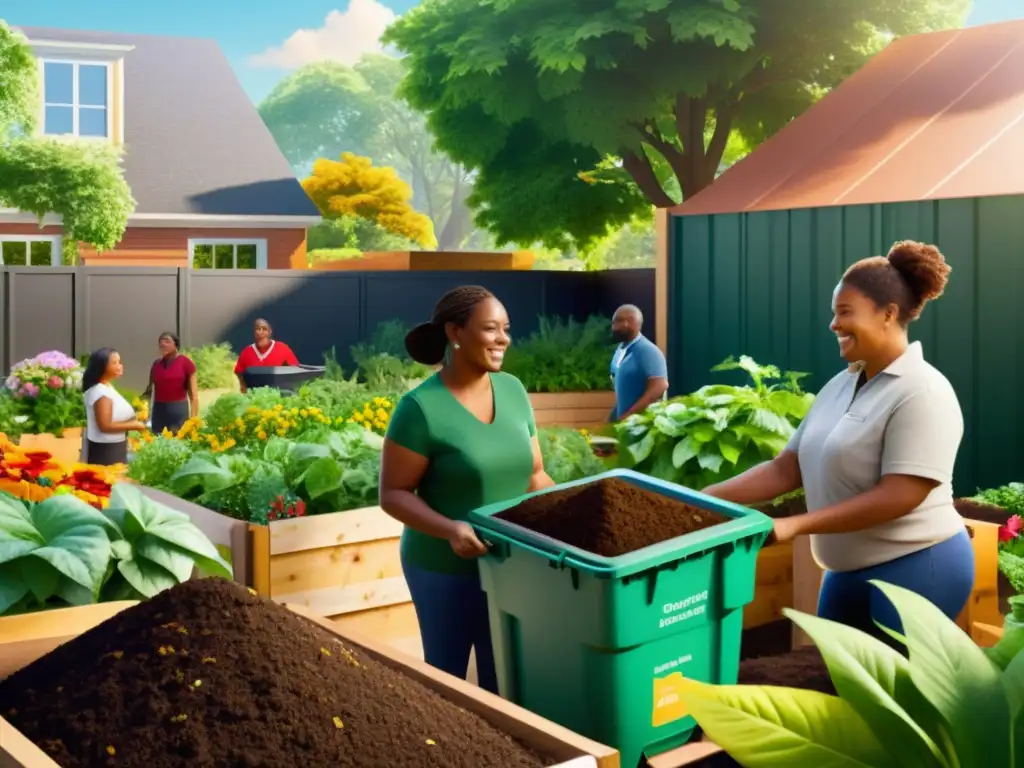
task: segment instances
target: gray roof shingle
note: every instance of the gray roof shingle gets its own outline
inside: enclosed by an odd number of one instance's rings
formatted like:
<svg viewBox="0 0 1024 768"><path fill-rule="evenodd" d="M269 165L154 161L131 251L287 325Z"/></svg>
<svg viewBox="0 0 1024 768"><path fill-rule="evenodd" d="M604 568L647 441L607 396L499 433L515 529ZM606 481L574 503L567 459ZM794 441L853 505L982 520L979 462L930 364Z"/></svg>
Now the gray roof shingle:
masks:
<svg viewBox="0 0 1024 768"><path fill-rule="evenodd" d="M135 46L124 57L124 92L125 172L140 214L188 214L274 216L317 216L319 212L304 192L217 43L212 40L27 27L18 28L32 41L43 40Z"/></svg>

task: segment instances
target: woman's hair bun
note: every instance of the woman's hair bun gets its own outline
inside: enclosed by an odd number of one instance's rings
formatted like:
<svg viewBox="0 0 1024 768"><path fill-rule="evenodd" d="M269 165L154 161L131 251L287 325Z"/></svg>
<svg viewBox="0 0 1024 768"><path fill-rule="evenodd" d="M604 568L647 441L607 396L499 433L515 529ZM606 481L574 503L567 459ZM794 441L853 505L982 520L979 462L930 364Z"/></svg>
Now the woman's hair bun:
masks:
<svg viewBox="0 0 1024 768"><path fill-rule="evenodd" d="M416 325L405 337L405 347L408 354L414 361L426 365L434 366L443 362L448 342L444 325L431 322Z"/></svg>
<svg viewBox="0 0 1024 768"><path fill-rule="evenodd" d="M905 240L894 243L887 256L889 262L900 274L909 288L915 300L921 305L942 295L951 270L943 255L936 246L915 241Z"/></svg>

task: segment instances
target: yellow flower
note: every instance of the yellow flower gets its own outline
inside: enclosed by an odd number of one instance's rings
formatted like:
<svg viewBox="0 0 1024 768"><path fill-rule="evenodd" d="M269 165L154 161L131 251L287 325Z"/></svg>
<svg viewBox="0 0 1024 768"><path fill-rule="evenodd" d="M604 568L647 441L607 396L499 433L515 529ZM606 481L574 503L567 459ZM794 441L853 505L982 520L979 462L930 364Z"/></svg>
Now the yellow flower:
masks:
<svg viewBox="0 0 1024 768"><path fill-rule="evenodd" d="M365 416L359 412L354 412L351 420L357 423L363 422L365 420Z"/></svg>
<svg viewBox="0 0 1024 768"><path fill-rule="evenodd" d="M263 429L259 429L256 434L257 434L257 437L261 440L266 440L267 438L267 434Z"/></svg>

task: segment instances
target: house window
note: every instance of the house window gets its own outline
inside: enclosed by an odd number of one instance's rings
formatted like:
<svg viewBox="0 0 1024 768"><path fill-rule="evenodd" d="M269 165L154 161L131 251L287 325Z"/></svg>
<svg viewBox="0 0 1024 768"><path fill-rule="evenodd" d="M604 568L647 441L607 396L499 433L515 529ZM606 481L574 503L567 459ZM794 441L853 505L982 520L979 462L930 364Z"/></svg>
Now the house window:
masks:
<svg viewBox="0 0 1024 768"><path fill-rule="evenodd" d="M111 75L110 64L45 60L43 64L44 114L43 118L44 134L54 136L73 136L89 138L108 138L110 134L110 85Z"/></svg>
<svg viewBox="0 0 1024 768"><path fill-rule="evenodd" d="M61 261L61 236L26 236L0 235L0 265L11 267L38 266L42 267L59 265Z"/></svg>
<svg viewBox="0 0 1024 768"><path fill-rule="evenodd" d="M193 269L211 270L238 269L256 270L266 268L266 240L244 240L217 239L213 240L189 240L190 264Z"/></svg>

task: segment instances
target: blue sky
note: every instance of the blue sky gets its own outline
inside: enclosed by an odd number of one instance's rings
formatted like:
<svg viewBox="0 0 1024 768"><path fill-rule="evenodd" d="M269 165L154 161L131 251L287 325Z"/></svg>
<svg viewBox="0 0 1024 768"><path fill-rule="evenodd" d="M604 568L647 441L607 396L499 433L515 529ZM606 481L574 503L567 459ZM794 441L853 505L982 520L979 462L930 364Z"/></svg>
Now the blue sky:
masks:
<svg viewBox="0 0 1024 768"><path fill-rule="evenodd" d="M44 26L148 34L211 37L219 41L247 92L258 102L287 71L289 67L316 55L317 50L344 51L355 60L363 50L374 46L374 30L382 29L392 14L400 14L416 4L418 0L177 0L171 4L148 0L28 0L0 13L9 24L23 26ZM970 24L980 24L1024 17L1024 0L975 0ZM311 31L293 38L298 29Z"/></svg>

